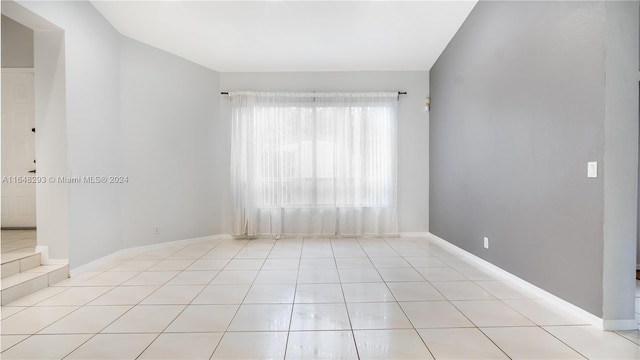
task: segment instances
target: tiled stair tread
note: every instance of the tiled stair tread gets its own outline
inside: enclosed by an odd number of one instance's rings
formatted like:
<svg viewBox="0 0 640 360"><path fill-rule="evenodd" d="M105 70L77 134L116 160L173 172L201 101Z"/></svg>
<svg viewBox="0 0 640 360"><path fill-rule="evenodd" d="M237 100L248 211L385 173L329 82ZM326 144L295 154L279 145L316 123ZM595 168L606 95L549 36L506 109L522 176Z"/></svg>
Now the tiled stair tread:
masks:
<svg viewBox="0 0 640 360"><path fill-rule="evenodd" d="M20 273L21 267L20 261L15 261L4 264L1 265L1 278L3 279L19 273Z"/></svg>
<svg viewBox="0 0 640 360"><path fill-rule="evenodd" d="M41 265L41 257L40 253L33 253L14 260L4 262L1 266L2 268L2 279L4 279L19 273L22 272L28 271Z"/></svg>
<svg viewBox="0 0 640 360"><path fill-rule="evenodd" d="M63 264L65 265L56 265L40 266L30 270L17 274L11 276L2 280L2 284L1 289L4 290L11 287L42 276L48 276L48 274L54 271L67 267L69 265Z"/></svg>
<svg viewBox="0 0 640 360"><path fill-rule="evenodd" d="M61 264L57 265L42 265L29 270L23 272L30 273L48 273L65 267L69 265L66 264Z"/></svg>
<svg viewBox="0 0 640 360"><path fill-rule="evenodd" d="M29 273L25 272L23 273L19 273L11 276L2 280L2 284L1 288L3 291L9 288L14 286L42 276L47 276L47 273Z"/></svg>
<svg viewBox="0 0 640 360"><path fill-rule="evenodd" d="M3 264L13 261L21 260L30 256L39 255L39 253L35 253L35 249L27 249L6 253L1 254L1 261L0 263Z"/></svg>
<svg viewBox="0 0 640 360"><path fill-rule="evenodd" d="M10 276L2 280L2 289L0 292L0 304L5 305L37 291L53 285L61 281L69 278L69 269L67 264L62 265L56 265L40 266L15 275Z"/></svg>

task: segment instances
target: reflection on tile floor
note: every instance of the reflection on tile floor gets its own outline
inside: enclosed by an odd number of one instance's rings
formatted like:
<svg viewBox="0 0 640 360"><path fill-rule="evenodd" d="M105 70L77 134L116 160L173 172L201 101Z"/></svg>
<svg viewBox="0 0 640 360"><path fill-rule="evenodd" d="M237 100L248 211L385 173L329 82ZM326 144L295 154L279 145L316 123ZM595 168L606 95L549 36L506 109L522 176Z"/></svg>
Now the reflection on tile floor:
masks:
<svg viewBox="0 0 640 360"><path fill-rule="evenodd" d="M600 331L504 278L481 269L425 238L342 239L229 240L213 239L189 243L169 244L142 251L136 250L98 264L79 275L2 307L2 358L135 359L256 359L260 358L315 359L418 359L523 358L552 359L573 358L640 359L640 335L638 331L610 332Z"/></svg>

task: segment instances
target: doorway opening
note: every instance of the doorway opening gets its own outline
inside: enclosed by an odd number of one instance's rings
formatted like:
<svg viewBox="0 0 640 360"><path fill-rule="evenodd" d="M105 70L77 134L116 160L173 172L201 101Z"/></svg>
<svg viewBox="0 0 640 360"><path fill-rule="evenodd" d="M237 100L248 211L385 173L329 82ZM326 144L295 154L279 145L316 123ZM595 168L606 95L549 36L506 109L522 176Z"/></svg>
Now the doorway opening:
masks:
<svg viewBox="0 0 640 360"><path fill-rule="evenodd" d="M8 253L34 253L37 245L36 234L36 160L35 147L36 149L34 62L34 39L33 30L3 15L1 19L2 31L2 72L1 76L2 90L1 94L2 112L1 123L2 145L1 224L2 232L1 250L4 259Z"/></svg>
<svg viewBox="0 0 640 360"><path fill-rule="evenodd" d="M2 184L2 207L3 247L12 240L23 240L24 245L31 245L35 240L35 251L41 254L43 264L48 265L69 263L69 244L68 191L66 184L57 184L55 178L68 175L66 107L66 76L64 31L18 3L2 2L2 67L12 67L2 72L3 111L2 143L3 157L2 176L15 176L15 184ZM17 102L13 124L5 124L5 100ZM18 154L15 163L5 167L5 139L14 149L8 153ZM16 185L15 193L13 200L4 197L8 188L4 185ZM13 134L4 134L7 126L12 128ZM13 25L12 31L5 31L6 24ZM23 179L28 179L34 184L25 184ZM32 101L30 109L26 104L28 99ZM14 98L5 97L5 91ZM20 246L19 242L14 242L13 247ZM35 200L27 200L30 195Z"/></svg>

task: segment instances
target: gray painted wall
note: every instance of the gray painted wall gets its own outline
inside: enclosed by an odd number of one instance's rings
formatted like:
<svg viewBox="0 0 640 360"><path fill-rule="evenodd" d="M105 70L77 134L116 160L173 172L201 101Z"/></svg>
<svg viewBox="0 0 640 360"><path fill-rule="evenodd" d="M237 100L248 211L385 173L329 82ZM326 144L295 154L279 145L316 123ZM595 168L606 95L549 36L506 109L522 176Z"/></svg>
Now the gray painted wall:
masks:
<svg viewBox="0 0 640 360"><path fill-rule="evenodd" d="M604 158L605 78L605 18L603 2L500 2L480 1L430 72L432 105L430 137L431 145L430 225L431 232L552 293L598 316L603 316L603 247L604 185L602 176L596 179L586 179L586 162L598 160L601 176ZM482 249L483 235L490 238L490 249Z"/></svg>
<svg viewBox="0 0 640 360"><path fill-rule="evenodd" d="M83 176L123 175L121 140L119 83L120 61L120 36L89 2L36 2L24 1L19 4L64 30L64 40L66 79L67 157L69 173L60 175ZM123 184L69 184L68 189L69 231L69 266L73 268L122 249L121 201Z"/></svg>
<svg viewBox="0 0 640 360"><path fill-rule="evenodd" d="M407 91L407 95L401 95L399 102L398 147L398 223L400 232L423 232L428 231L429 196L428 192L429 172L429 163L425 155L429 150L429 114L424 111L424 100L428 96L429 80L429 73L425 71L411 72L319 72L265 73L220 73L220 90L225 91L242 90L273 91ZM230 114L227 97L221 97L221 122L224 128L219 130L219 148L216 153L225 153L216 169L225 169L226 173L221 176L222 192L221 198L229 199L228 173L229 163ZM228 202L224 211L226 232L230 231L229 207Z"/></svg>
<svg viewBox="0 0 640 360"><path fill-rule="evenodd" d="M68 173L51 175L92 176L124 175L130 178L130 184L68 184L68 191L68 258L72 269L125 248L220 232L219 219L213 211L217 201L214 191L214 177L220 176L210 164L216 161L214 151L218 93L218 76L216 72L123 37L87 2L37 2L25 1L18 4L31 12L25 16L37 16L64 31L64 63L66 86L66 138ZM152 235L154 226L160 227L160 235ZM36 31L36 37L43 34L48 31Z"/></svg>
<svg viewBox="0 0 640 360"><path fill-rule="evenodd" d="M124 246L129 247L179 239L184 239L221 233L220 199L215 183L227 174L211 165L217 160L216 137L223 136L215 130L218 123L219 78L218 73L142 43L122 36L121 49L120 98L123 154L127 154L124 160L124 173L129 176L129 182L124 188L122 217ZM154 234L154 227L159 227L159 234Z"/></svg>
<svg viewBox="0 0 640 360"><path fill-rule="evenodd" d="M33 31L29 28L5 16L1 16L1 64L2 68L33 68L34 64L34 38Z"/></svg>

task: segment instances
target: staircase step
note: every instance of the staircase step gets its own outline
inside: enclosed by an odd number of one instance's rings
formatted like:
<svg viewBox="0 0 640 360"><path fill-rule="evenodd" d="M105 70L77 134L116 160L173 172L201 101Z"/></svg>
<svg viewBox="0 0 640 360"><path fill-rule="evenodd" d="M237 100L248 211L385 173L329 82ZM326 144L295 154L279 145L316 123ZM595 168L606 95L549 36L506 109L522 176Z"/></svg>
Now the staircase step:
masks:
<svg viewBox="0 0 640 360"><path fill-rule="evenodd" d="M39 266L11 276L2 279L1 293L0 297L1 306L37 291L45 288L63 280L69 278L69 269L67 264L62 265L53 265Z"/></svg>
<svg viewBox="0 0 640 360"><path fill-rule="evenodd" d="M20 254L5 254L10 256L5 257L3 253L2 260L1 270L2 276L2 280L10 276L33 269L41 265L41 257L40 253L24 253Z"/></svg>
<svg viewBox="0 0 640 360"><path fill-rule="evenodd" d="M24 249L18 250L11 252L6 253L2 253L0 257L1 259L1 264L4 264L13 261L23 259L23 258L31 256L38 253L32 248L27 248L29 249Z"/></svg>

